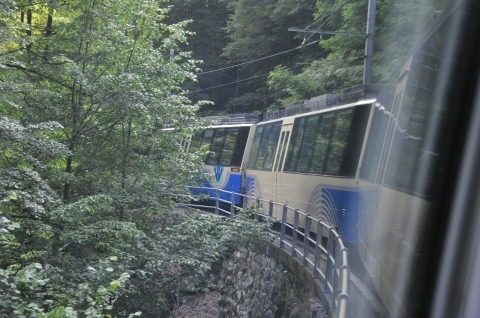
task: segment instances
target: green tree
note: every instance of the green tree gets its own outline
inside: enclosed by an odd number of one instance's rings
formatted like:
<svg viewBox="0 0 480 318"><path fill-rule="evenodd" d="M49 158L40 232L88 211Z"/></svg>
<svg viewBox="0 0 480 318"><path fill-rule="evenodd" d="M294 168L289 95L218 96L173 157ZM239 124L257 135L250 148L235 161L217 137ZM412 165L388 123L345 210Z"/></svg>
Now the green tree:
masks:
<svg viewBox="0 0 480 318"><path fill-rule="evenodd" d="M168 126L191 127L191 120L196 107L191 105L180 85L186 80L193 80L192 70L196 67L188 53L178 51L178 44L186 41L187 33L183 30L184 23L165 25L161 21L167 13L167 9L159 7L157 1L99 1L94 0L63 3L55 7L53 15L52 32L40 34L32 33L19 63L5 63L4 73L9 83L6 93L17 104L22 106L23 120L30 122L57 121L63 130L55 136L56 140L66 145L70 153L63 162L55 163L65 172L54 188L62 188L64 203L94 193L124 192L128 203L128 193L135 189L139 177L139 167L150 166L149 175L159 182L160 175L165 176L163 167L173 176L180 169L171 169L170 161L179 160L173 148L163 149L172 143L172 136L160 129ZM174 58L170 57L170 50L177 50ZM30 9L39 15L45 10L35 12L36 6ZM131 7L136 7L138 11L132 12Z"/></svg>
<svg viewBox="0 0 480 318"><path fill-rule="evenodd" d="M197 292L210 288L207 275L213 264L237 245L263 238L264 228L202 215L172 212L172 201L196 175L200 155L183 153L179 144L195 127L192 116L197 107L190 103L181 87L185 80L193 79L194 61L177 47L186 40L185 23L168 25L161 22L168 12L155 2L92 0L37 5L29 2L11 1L1 3L0 56L0 210L0 316L77 317L132 316L141 311L147 317L167 316L174 293L184 291ZM174 131L162 128L177 127Z"/></svg>
<svg viewBox="0 0 480 318"><path fill-rule="evenodd" d="M363 38L343 35L324 35L320 45L326 53L325 59L316 61L296 72L280 67L270 73L268 82L270 90L273 94L278 95L277 100L281 103L307 98L320 94L341 92L342 89L362 83L364 67L365 42ZM420 1L409 1L377 0L372 83L384 83L389 77L393 70L401 64L411 47L415 36L428 20L433 17L435 10L441 9L447 1L442 0ZM316 23L310 28L317 29L361 34L366 32L367 10L368 0L361 1L323 0L317 2L315 15Z"/></svg>
<svg viewBox="0 0 480 318"><path fill-rule="evenodd" d="M228 109L235 112L258 110L263 110L274 101L275 97L266 87L266 78L269 72L273 70L275 66L282 64L289 68L294 67L297 62L304 62L319 52L311 46L296 50L302 43L303 39L288 31L288 27L305 26L311 23L315 2L308 0L297 1L275 0L261 1L239 0L232 3L234 12L229 20L227 28L230 41L224 49L223 55L233 64L246 62L283 52L288 52L261 61L245 65L237 68L237 81L249 78L253 79L236 84L235 97L230 100L227 105Z"/></svg>
<svg viewBox="0 0 480 318"><path fill-rule="evenodd" d="M212 101L214 105L208 104L201 108L200 111L207 112L211 111L222 110L229 97L233 94L234 90L231 86L220 86L223 84L235 81L236 75L235 70L227 69L223 71L210 73L209 71L225 68L228 64L227 59L221 56L223 48L227 45L228 39L225 28L230 14L232 13L230 3L235 0L171 0L172 8L167 17L166 21L169 23L176 23L188 20L192 22L188 24L187 29L196 35L190 38L187 45L183 45L183 49L192 51L192 58L203 61L199 66L202 70L197 74L199 82L191 82L185 83L184 87L188 88L190 92L189 96L193 101L204 100Z"/></svg>

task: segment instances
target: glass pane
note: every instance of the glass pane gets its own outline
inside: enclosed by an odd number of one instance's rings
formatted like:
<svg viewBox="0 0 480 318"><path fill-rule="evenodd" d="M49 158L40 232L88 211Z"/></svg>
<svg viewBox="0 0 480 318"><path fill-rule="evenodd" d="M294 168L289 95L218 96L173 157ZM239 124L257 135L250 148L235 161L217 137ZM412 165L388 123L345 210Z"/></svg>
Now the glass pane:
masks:
<svg viewBox="0 0 480 318"><path fill-rule="evenodd" d="M285 143L283 143L281 153L278 160L279 160L277 167L277 171L280 171L282 167L283 160L285 155L285 153L287 146L286 142L288 141L290 135L290 131L287 131L285 139Z"/></svg>
<svg viewBox="0 0 480 318"><path fill-rule="evenodd" d="M229 128L227 131L225 138L225 141L219 164L225 166L231 165L230 164L233 155L233 151L235 146L237 136L239 129L237 128Z"/></svg>
<svg viewBox="0 0 480 318"><path fill-rule="evenodd" d="M304 173L309 172L310 166L312 160L313 152L313 146L315 142L315 137L317 130L319 118L319 114L314 116L309 116L306 120L305 131L303 135L296 171Z"/></svg>
<svg viewBox="0 0 480 318"><path fill-rule="evenodd" d="M294 123L292 131L292 136L290 140L289 147L285 164L284 171L288 171L295 172L296 170L301 142L303 136L305 121L306 123L305 116L301 118L297 118Z"/></svg>
<svg viewBox="0 0 480 318"><path fill-rule="evenodd" d="M344 152L347 144L348 138L348 134L350 129L351 119L353 111L352 109L347 109L345 110L341 110L336 113L335 120L335 125L331 140L331 142L327 160L325 172L328 174L332 174L336 175L339 174L341 165L343 160Z"/></svg>
<svg viewBox="0 0 480 318"><path fill-rule="evenodd" d="M230 164L232 166L240 166L242 163L244 153L246 144L248 139L248 136L250 131L250 127L240 127L237 134L234 148L233 153Z"/></svg>
<svg viewBox="0 0 480 318"><path fill-rule="evenodd" d="M219 160L221 155L225 139L226 130L225 128L221 128L219 129L215 129L214 131L214 135L212 144L210 148L211 153L209 154L207 158L206 163L210 165L218 165L220 160Z"/></svg>
<svg viewBox="0 0 480 318"><path fill-rule="evenodd" d="M371 182L375 182L375 177L379 163L380 155L382 148L383 143L385 136L387 124L390 117L384 111L376 107L374 111L373 120L370 130L372 133L369 134L365 153L360 173L360 178Z"/></svg>
<svg viewBox="0 0 480 318"><path fill-rule="evenodd" d="M431 93L437 74L437 66L441 60L443 44L440 39L433 37L422 53L413 59L411 68L415 69L415 72L411 72L400 107L397 119L391 151L385 174L385 183L396 188L410 192L414 191L416 172L420 167L434 172L438 160L441 138L437 139L437 143L424 144L424 137L425 125L430 115L433 97ZM427 195L432 188L432 181L429 177L421 188L417 189L416 193ZM435 117L429 118L441 121L445 120L445 116L441 115L447 107L446 102L439 104Z"/></svg>
<svg viewBox="0 0 480 318"><path fill-rule="evenodd" d="M271 170L273 165L273 161L277 146L277 144L281 128L281 122L276 122L273 126L268 143L267 150L263 167L263 169L267 170Z"/></svg>
<svg viewBox="0 0 480 318"><path fill-rule="evenodd" d="M277 159L276 157L275 167L274 171L278 171L280 164L281 158L283 158L282 155L284 151L285 146L284 144L285 132L284 130L281 134L280 141L280 149L278 154L277 152Z"/></svg>
<svg viewBox="0 0 480 318"><path fill-rule="evenodd" d="M324 169L330 138L331 133L334 120L334 113L330 112L322 115L320 123L320 128L316 138L313 153L313 158L310 173L325 173L325 169Z"/></svg>
<svg viewBox="0 0 480 318"><path fill-rule="evenodd" d="M264 128L264 125L260 125L256 127L256 130L253 143L250 157L248 167L253 169L256 167L256 163L258 156L261 136Z"/></svg>
<svg viewBox="0 0 480 318"><path fill-rule="evenodd" d="M347 139L346 147L342 157L342 162L339 175L349 177L355 177L357 173L361 153L366 135L366 131L372 108L372 104L366 104L354 107Z"/></svg>
<svg viewBox="0 0 480 318"><path fill-rule="evenodd" d="M262 137L261 135L260 141L258 155L255 165L256 170L257 169L263 169L263 167L267 151L267 147L270 136L272 129L273 124L267 124L263 130Z"/></svg>
<svg viewBox="0 0 480 318"><path fill-rule="evenodd" d="M193 134L192 138L191 143L189 150L190 154L194 152L200 147L202 136L203 131L197 131Z"/></svg>

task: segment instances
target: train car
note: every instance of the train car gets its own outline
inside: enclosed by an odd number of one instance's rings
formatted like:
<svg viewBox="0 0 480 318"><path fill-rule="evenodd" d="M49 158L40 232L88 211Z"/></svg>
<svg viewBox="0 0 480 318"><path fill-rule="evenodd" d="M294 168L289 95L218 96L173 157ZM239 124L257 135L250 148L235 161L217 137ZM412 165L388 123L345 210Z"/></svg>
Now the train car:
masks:
<svg viewBox="0 0 480 318"><path fill-rule="evenodd" d="M215 189L220 189L225 191L219 191L219 198L223 201L228 202L232 202L232 194L228 192L243 193L245 186L245 165L248 160L244 154L249 152L254 128L254 124L249 124L235 124L215 125L196 132L192 137L188 150L189 152L193 152L203 146L208 145L209 151L205 157L202 168L205 173L206 179L200 181L201 185L209 190L203 189L196 187L191 188L191 193L195 195L206 195L212 199L215 199L217 194ZM243 197L237 195L234 199L235 204L241 206L243 203Z"/></svg>
<svg viewBox="0 0 480 318"><path fill-rule="evenodd" d="M338 228L347 243L357 243L357 224L358 198L356 187L357 166L362 153L365 132L367 132L375 100L371 99L349 104L261 123L257 125L248 167L246 193L251 196L286 204L299 209ZM274 210L274 216L281 219L281 209Z"/></svg>

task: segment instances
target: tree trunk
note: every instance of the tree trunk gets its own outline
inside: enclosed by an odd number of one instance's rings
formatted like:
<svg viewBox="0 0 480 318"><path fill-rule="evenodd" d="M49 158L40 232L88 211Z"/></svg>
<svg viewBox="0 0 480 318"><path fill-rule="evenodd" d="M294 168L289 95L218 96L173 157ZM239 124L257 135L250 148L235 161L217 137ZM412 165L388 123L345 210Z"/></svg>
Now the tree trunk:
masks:
<svg viewBox="0 0 480 318"><path fill-rule="evenodd" d="M64 183L63 194L63 202L66 203L67 203L69 199L70 183L71 182L66 182ZM72 164L73 160L72 156L68 156L67 159L65 171L67 173L71 173L72 171Z"/></svg>

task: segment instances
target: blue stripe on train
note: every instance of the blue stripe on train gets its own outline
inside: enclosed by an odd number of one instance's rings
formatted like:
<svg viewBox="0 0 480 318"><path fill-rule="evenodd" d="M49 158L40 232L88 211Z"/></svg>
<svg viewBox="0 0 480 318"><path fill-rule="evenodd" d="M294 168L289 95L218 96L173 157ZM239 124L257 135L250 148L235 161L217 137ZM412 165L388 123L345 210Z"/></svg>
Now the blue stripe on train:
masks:
<svg viewBox="0 0 480 318"><path fill-rule="evenodd" d="M361 196L356 191L340 190L339 189L323 188L322 193L324 196L328 192L328 198L337 217L338 222L340 227L340 233L346 243L352 243L356 244L358 240L358 232L357 225L359 206L360 208L359 200L361 200Z"/></svg>
<svg viewBox="0 0 480 318"><path fill-rule="evenodd" d="M230 174L227 184L221 189L230 192L241 193L242 187L242 178L241 174ZM190 192L194 195L209 195L212 200L215 200L216 196L216 192L215 189L208 190L197 188L191 188ZM231 193L221 192L220 191L219 196L221 200L230 202L232 201L232 197ZM243 201L243 197L236 195L235 198L235 205L241 205ZM215 186L211 183L206 180L203 184L204 187L211 188L215 188Z"/></svg>

